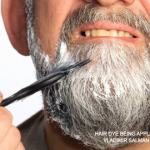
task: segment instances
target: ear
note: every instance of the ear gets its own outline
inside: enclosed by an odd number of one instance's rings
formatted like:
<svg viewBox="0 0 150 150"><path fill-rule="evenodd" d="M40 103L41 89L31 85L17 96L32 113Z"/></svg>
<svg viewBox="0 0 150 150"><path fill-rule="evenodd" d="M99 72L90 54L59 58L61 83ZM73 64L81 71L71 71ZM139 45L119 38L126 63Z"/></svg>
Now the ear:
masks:
<svg viewBox="0 0 150 150"><path fill-rule="evenodd" d="M24 0L2 0L2 6L1 4L2 10L2 14L6 30L11 43L16 50L21 54L27 56L29 55L29 51L27 41L27 36L26 21L25 4Z"/></svg>

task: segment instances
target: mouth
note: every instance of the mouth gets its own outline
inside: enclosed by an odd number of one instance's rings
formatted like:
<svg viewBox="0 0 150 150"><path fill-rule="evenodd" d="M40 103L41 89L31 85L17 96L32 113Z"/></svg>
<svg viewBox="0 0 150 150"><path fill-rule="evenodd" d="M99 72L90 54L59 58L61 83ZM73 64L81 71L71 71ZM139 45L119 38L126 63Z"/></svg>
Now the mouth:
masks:
<svg viewBox="0 0 150 150"><path fill-rule="evenodd" d="M80 42L85 41L89 41L101 39L110 39L114 38L125 41L126 42L136 43L137 44L143 40L144 40L144 37L140 31L128 25L122 23L118 23L118 24L106 21L100 21L94 24L83 24L79 27L77 28L73 34L74 38L78 41L79 40Z"/></svg>
<svg viewBox="0 0 150 150"><path fill-rule="evenodd" d="M113 37L127 37L138 38L136 36L132 35L128 32L123 31L111 30L97 29L99 30L93 29L95 30L91 30L83 31L81 32L81 36L90 37L96 37L96 36L100 37L104 36Z"/></svg>

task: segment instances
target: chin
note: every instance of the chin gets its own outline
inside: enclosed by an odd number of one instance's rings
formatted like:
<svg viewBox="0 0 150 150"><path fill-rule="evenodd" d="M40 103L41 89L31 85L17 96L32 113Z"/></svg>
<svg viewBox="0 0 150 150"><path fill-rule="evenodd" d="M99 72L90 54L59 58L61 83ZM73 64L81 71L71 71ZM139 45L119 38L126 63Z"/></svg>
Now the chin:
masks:
<svg viewBox="0 0 150 150"><path fill-rule="evenodd" d="M143 135L139 136L135 135L133 136L127 135L123 136L115 135L110 137L107 133L103 136L96 136L96 133L105 132L121 132L123 131L130 132L149 131L150 120L149 122L150 102L149 84L150 78L150 69L147 62L147 59L144 60L142 56L132 51L127 47L122 47L121 45L114 43L107 43L108 50L104 48L106 43L100 43L102 44L78 45L73 48L68 50L65 55L62 56L56 64L67 61L68 62L75 62L91 58L95 58L93 63L85 66L69 75L55 85L44 90L43 91L44 100L46 101L47 105L46 111L50 114L52 120L56 121L64 132L72 137L81 141L86 145L97 149L104 150L110 148L117 148L129 146L137 144L137 142L131 143L128 139L126 142L122 141L110 142L110 138L124 139L145 137ZM109 142L105 142L104 140L108 139ZM115 48L117 51L113 52ZM135 69L135 63L137 67Z"/></svg>

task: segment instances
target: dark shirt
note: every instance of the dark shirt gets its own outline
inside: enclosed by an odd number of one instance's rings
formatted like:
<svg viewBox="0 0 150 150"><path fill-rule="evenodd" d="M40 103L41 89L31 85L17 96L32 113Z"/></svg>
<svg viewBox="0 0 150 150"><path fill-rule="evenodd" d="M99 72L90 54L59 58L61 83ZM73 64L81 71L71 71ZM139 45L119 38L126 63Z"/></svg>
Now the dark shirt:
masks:
<svg viewBox="0 0 150 150"><path fill-rule="evenodd" d="M30 118L20 125L18 127L19 131L20 129L21 135L21 140L26 150L48 150L47 143L46 145L46 140L44 124L44 111L42 110L40 111Z"/></svg>

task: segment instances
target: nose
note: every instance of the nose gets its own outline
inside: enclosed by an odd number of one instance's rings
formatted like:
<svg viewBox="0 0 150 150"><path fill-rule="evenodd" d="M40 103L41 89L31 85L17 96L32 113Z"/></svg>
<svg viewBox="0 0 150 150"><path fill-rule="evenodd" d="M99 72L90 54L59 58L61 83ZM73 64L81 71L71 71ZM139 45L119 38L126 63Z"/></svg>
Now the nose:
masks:
<svg viewBox="0 0 150 150"><path fill-rule="evenodd" d="M88 3L94 3L102 5L100 6L105 6L105 7L113 5L119 3L121 3L125 5L130 5L136 0L83 0Z"/></svg>

